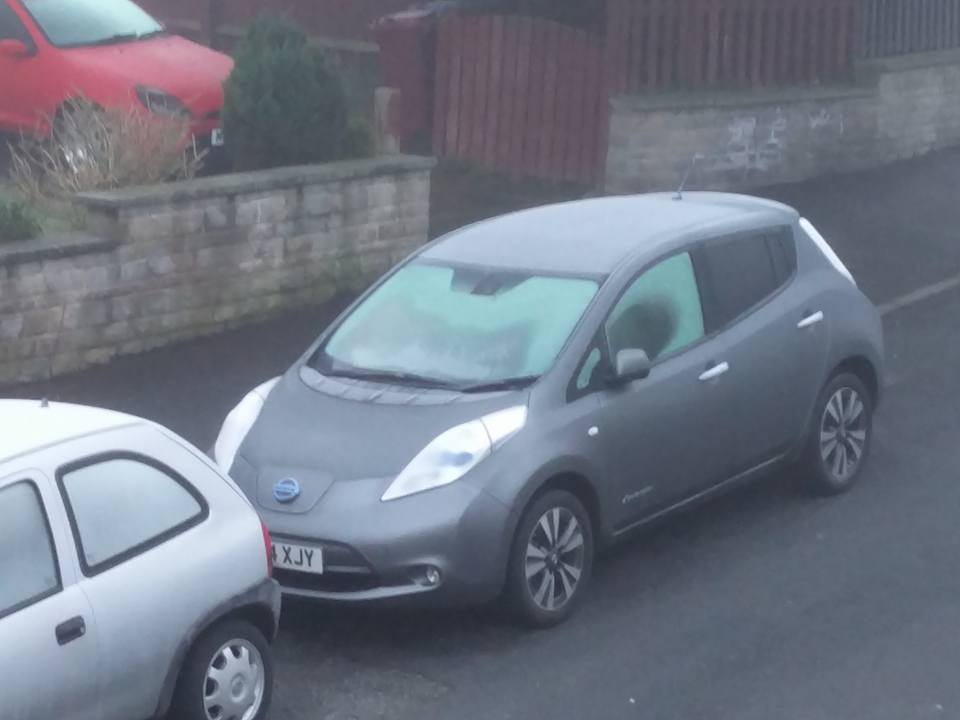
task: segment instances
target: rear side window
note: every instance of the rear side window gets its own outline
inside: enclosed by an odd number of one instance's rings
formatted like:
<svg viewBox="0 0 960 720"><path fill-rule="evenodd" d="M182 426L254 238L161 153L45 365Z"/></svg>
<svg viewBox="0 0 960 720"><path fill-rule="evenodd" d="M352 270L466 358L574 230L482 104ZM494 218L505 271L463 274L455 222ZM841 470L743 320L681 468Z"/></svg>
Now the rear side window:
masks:
<svg viewBox="0 0 960 720"><path fill-rule="evenodd" d="M126 456L114 456L67 468L60 473L59 480L71 520L85 574L95 574L149 549L201 522L208 511L200 495L182 478L158 463L142 458Z"/></svg>
<svg viewBox="0 0 960 720"><path fill-rule="evenodd" d="M0 489L0 618L32 604L59 591L61 586L58 564L46 515L37 489L32 483L25 481Z"/></svg>
<svg viewBox="0 0 960 720"><path fill-rule="evenodd" d="M796 271L797 265L796 245L792 229L787 226L767 233L767 242L779 284L783 284L791 278Z"/></svg>
<svg viewBox="0 0 960 720"><path fill-rule="evenodd" d="M796 262L795 251L777 240L773 231L742 233L741 234L708 242L701 251L713 301L712 305L711 324L714 329L725 326L759 304L775 292L792 274Z"/></svg>

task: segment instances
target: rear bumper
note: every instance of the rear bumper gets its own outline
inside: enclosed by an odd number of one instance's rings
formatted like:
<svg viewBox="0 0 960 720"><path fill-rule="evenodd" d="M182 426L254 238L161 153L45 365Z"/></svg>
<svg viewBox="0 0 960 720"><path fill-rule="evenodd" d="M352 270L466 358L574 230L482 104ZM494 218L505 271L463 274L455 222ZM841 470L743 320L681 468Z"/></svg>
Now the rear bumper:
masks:
<svg viewBox="0 0 960 720"><path fill-rule="evenodd" d="M280 584L275 580L271 579L261 585L261 590L265 605L269 607L273 618L273 631L272 636L268 639L272 642L276 637L278 631L281 612L282 600L282 593Z"/></svg>

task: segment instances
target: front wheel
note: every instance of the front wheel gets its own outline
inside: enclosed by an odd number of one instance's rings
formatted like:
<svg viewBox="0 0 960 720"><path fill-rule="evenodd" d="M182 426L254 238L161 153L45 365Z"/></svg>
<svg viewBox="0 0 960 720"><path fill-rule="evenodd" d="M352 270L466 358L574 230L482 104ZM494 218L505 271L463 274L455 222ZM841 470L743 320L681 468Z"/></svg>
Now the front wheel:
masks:
<svg viewBox="0 0 960 720"><path fill-rule="evenodd" d="M215 626L201 637L192 648L182 670L170 717L179 720L262 720L266 717L272 696L273 664L269 645L261 632L253 625L244 621L227 621Z"/></svg>
<svg viewBox="0 0 960 720"><path fill-rule="evenodd" d="M533 502L522 518L513 544L506 591L515 611L526 624L540 628L553 626L565 620L573 611L585 592L591 575L594 552L593 530L589 515L577 497L567 491L553 490L542 495Z"/></svg>
<svg viewBox="0 0 960 720"><path fill-rule="evenodd" d="M853 374L843 373L833 378L824 388L818 400L813 427L803 458L803 470L808 475L810 489L818 495L835 495L848 491L859 478L867 461L872 441L873 425L873 402L870 394L861 380Z"/></svg>

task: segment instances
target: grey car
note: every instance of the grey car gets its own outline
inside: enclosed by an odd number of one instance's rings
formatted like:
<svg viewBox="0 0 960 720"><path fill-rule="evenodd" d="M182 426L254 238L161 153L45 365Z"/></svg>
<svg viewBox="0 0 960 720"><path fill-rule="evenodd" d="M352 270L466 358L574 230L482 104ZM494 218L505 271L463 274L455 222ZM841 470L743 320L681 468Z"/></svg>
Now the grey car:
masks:
<svg viewBox="0 0 960 720"><path fill-rule="evenodd" d="M226 418L213 454L256 504L271 530L277 576L286 594L342 602L393 598L474 603L505 596L527 621L543 627L565 619L585 593L596 552L647 522L788 464L800 464L814 492L832 494L848 490L861 475L870 448L873 416L881 395L883 345L880 315L820 234L793 209L773 202L728 194L692 193L594 199L528 210L468 226L428 245L381 280L340 317L287 373L253 390Z"/></svg>

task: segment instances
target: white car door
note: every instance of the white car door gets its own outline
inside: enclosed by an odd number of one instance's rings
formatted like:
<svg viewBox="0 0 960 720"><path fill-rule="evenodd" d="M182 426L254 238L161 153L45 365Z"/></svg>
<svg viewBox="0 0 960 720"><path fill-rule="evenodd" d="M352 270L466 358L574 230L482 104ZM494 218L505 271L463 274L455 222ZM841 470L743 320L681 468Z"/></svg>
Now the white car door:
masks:
<svg viewBox="0 0 960 720"><path fill-rule="evenodd" d="M81 586L90 601L100 634L102 711L105 718L146 718L156 712L178 650L192 629L232 594L230 588L237 579L243 583L244 569L241 563L231 564L225 556L251 539L249 515L231 518L213 508L212 498L201 493L204 477L210 492L210 477L223 489L227 488L208 466L156 430L146 425L98 434L72 444L71 453L75 459L59 467L56 476L75 537L82 574Z"/></svg>
<svg viewBox="0 0 960 720"><path fill-rule="evenodd" d="M98 704L97 672L98 662L96 630L88 600L77 583L73 545L68 533L62 507L50 480L38 471L26 471L0 479L0 715L6 720L49 720L53 718L69 718L73 720L102 720Z"/></svg>

